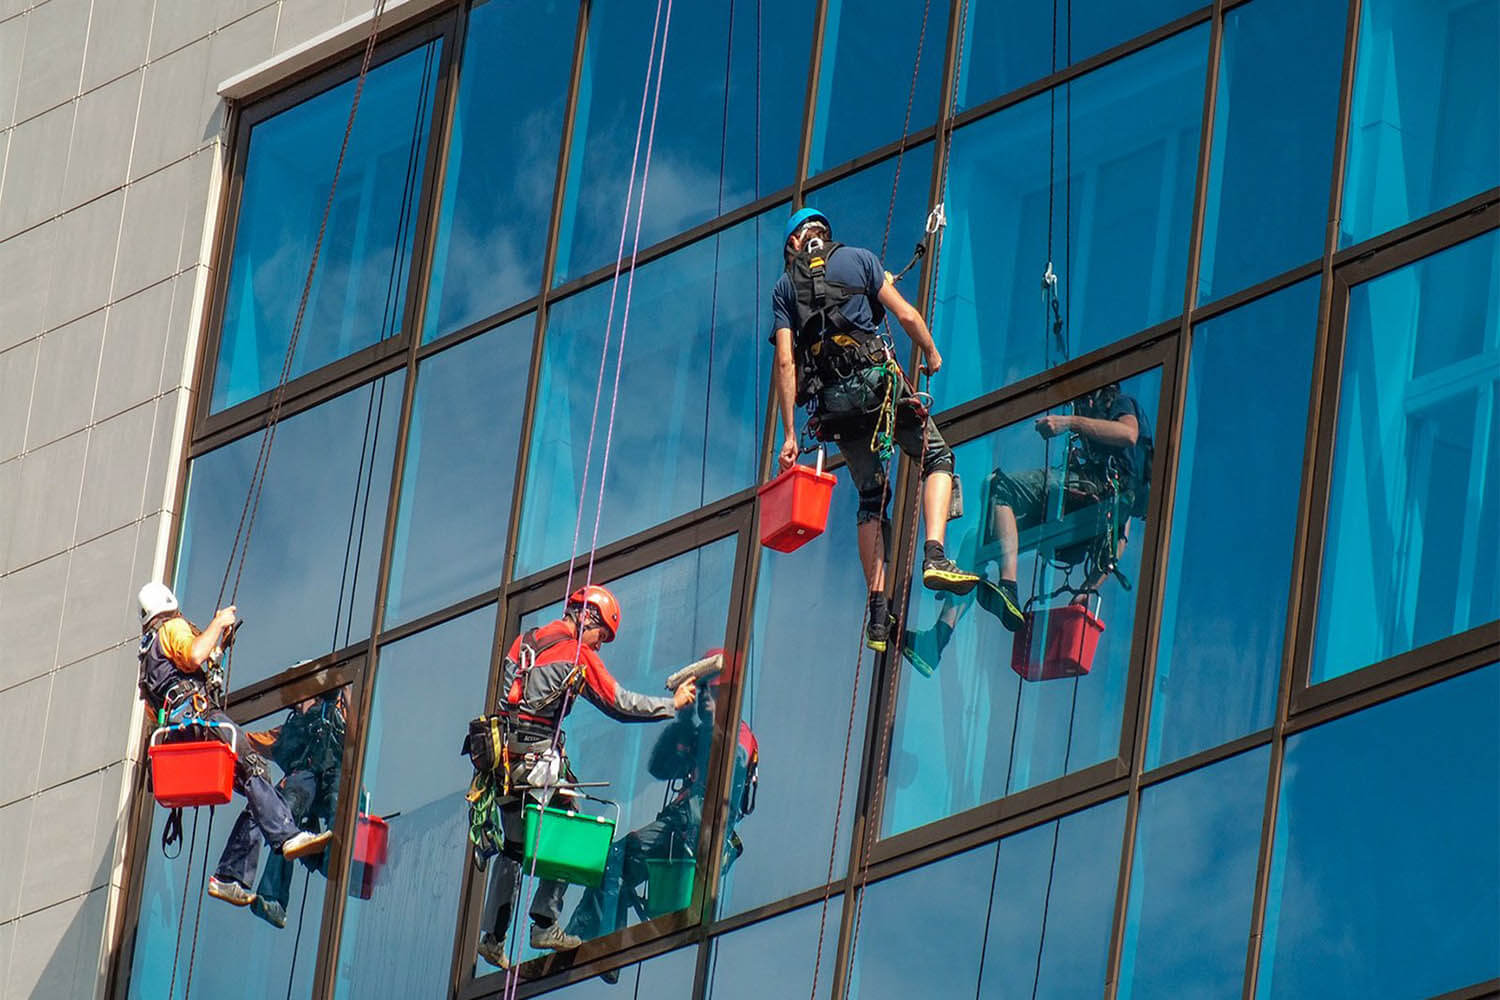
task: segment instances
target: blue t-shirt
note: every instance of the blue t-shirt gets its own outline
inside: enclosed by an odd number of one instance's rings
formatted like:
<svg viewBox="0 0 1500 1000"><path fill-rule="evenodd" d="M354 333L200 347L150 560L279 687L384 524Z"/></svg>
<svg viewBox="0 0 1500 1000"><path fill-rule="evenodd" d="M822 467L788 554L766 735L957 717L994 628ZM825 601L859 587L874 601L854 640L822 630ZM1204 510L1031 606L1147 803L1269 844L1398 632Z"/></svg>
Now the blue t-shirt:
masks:
<svg viewBox="0 0 1500 1000"><path fill-rule="evenodd" d="M879 258L869 250L848 245L839 247L827 260L825 273L828 280L846 286L861 289L865 294L852 295L840 309L851 323L860 330L873 334L879 332L872 306L885 282L885 271ZM776 330L785 328L797 332L794 322L796 294L790 274L783 271L772 291L773 322L770 338L774 344Z"/></svg>

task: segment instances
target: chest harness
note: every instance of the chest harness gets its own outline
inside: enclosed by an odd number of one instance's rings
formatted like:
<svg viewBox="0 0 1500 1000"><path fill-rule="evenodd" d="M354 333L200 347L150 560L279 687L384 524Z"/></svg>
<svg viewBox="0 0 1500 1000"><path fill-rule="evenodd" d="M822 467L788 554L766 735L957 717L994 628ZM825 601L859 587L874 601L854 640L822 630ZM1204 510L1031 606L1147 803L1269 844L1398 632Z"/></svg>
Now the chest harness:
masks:
<svg viewBox="0 0 1500 1000"><path fill-rule="evenodd" d="M138 690L147 703L160 711L166 721L177 722L183 717L201 715L221 699L219 666L215 661L202 676L184 671L164 652L159 640L160 623L144 632L138 648Z"/></svg>

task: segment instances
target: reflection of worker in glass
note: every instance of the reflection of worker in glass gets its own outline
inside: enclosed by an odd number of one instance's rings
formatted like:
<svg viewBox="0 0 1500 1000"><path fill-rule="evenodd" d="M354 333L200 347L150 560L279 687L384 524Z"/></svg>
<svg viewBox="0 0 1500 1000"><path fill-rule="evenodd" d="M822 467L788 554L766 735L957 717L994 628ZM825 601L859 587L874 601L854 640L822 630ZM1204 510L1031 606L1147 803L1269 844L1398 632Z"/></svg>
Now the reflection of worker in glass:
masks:
<svg viewBox="0 0 1500 1000"><path fill-rule="evenodd" d="M677 687L672 697L655 697L624 689L608 671L598 653L602 644L614 640L622 616L615 596L603 586L588 585L570 595L563 618L519 636L507 652L503 675L507 686L501 712L508 728L505 788L498 813L501 830L490 833L487 839L503 839L503 849L492 865L478 951L487 962L501 968L509 967L504 942L522 873L523 800L513 790L547 806L559 781L572 781L559 729L577 694L619 721L668 720L696 699L696 687L691 678ZM559 922L567 884L563 881L541 879L530 906L532 948L564 951L580 946L582 940L565 932ZM556 791L560 795L577 794L567 788Z"/></svg>
<svg viewBox="0 0 1500 1000"><path fill-rule="evenodd" d="M266 732L248 734L252 742L265 749L284 775L277 787L300 828L315 833L334 825L347 719L347 687L336 692L304 700L291 709L282 724ZM293 867L286 859L273 853L265 865L251 911L277 928L284 927ZM304 861L310 870L326 874L326 855Z"/></svg>
<svg viewBox="0 0 1500 1000"><path fill-rule="evenodd" d="M990 565L998 565L998 584L983 578L976 594L979 603L1014 633L1024 624L1023 605L1017 591L1019 532L1039 527L1059 507L1057 492L1061 485L1061 513L1065 516L1091 508L1098 514L1081 539L1058 544L1052 558L1068 566L1083 564L1085 577L1073 596L1074 603L1086 602L1116 569L1127 540L1129 518L1145 516L1153 444L1149 419L1134 398L1122 392L1118 383L1110 383L1073 401L1073 414L1047 414L1035 419L1035 431L1045 439L1070 434L1065 473L1048 466L1011 473L997 467L989 479L987 494L990 519L975 547L975 568L983 576ZM908 635L903 652L920 672L931 674L967 604L947 599L932 630Z"/></svg>
<svg viewBox="0 0 1500 1000"><path fill-rule="evenodd" d="M569 932L587 941L625 925L629 907L644 908L637 890L648 881L648 860L685 859L689 866L697 849L707 785L717 699L726 684L728 670L717 673L702 691L695 707L682 710L656 741L647 764L652 777L669 783L668 800L652 822L620 839L612 847L601 886L587 890L569 921ZM724 846L723 871L744 851L735 829L739 820L753 810L758 766L758 743L748 725L741 722L735 750L735 767L729 797L730 808Z"/></svg>

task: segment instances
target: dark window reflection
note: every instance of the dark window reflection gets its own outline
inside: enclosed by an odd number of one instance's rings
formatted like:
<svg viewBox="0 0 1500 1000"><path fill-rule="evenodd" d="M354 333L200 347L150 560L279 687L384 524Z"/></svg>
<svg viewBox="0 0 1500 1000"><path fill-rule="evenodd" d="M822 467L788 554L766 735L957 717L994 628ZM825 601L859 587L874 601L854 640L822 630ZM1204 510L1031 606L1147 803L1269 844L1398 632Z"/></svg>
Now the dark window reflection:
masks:
<svg viewBox="0 0 1500 1000"><path fill-rule="evenodd" d="M1146 764L1152 768L1271 725L1274 713L1286 625L1285 597L1289 588L1318 303L1318 281L1314 278L1196 327L1189 366L1160 639ZM1253 373L1254 397L1244 395L1247 373Z"/></svg>
<svg viewBox="0 0 1500 1000"><path fill-rule="evenodd" d="M439 217L423 339L427 342L502 310L540 292L542 262L556 174L579 0L514 3L489 0L475 4L467 20L461 79L449 148L441 213Z"/></svg>
<svg viewBox="0 0 1500 1000"><path fill-rule="evenodd" d="M943 407L954 406L1117 340L1181 312L1200 135L1208 37L1206 24L1098 69L1057 90L1055 102L1045 93L959 129L954 136L948 195L948 223L940 255L933 332L946 363L935 387ZM1054 313L1040 294L1051 247L1062 326L1054 331ZM1055 161L1049 166L1049 145L1055 136Z"/></svg>
<svg viewBox="0 0 1500 1000"><path fill-rule="evenodd" d="M518 365L529 356L535 317L529 314L421 362L406 455L386 613L386 626L408 621L498 585L508 527L524 399L522 392L499 389L514 382Z"/></svg>
<svg viewBox="0 0 1500 1000"><path fill-rule="evenodd" d="M1494 720L1500 701L1500 667L1493 665L1288 738L1268 895L1257 997L1351 998L1434 996L1494 978L1500 968L1500 759L1494 748Z"/></svg>
<svg viewBox="0 0 1500 1000"><path fill-rule="evenodd" d="M435 41L372 70L365 85L331 213L290 376L294 378L400 332L421 180L424 173L432 94L442 43ZM256 125L252 130L225 301L222 335L212 392L212 408L217 411L273 389L279 379L356 85L352 80Z"/></svg>
<svg viewBox="0 0 1500 1000"><path fill-rule="evenodd" d="M634 184L625 254L629 254L639 213L643 248L791 184L796 166L814 9L795 0L732 4L679 3L672 7L669 30L658 27L655 44L658 59L665 43L665 72L660 82L653 72L648 100L658 102L649 173L645 154L652 112L648 102L639 148L636 139L653 22L651 10L632 0L609 0L592 4L560 234L556 281L577 277L616 260L635 154Z"/></svg>
<svg viewBox="0 0 1500 1000"><path fill-rule="evenodd" d="M566 559L584 496L580 550L593 540L606 440L610 448L597 544L602 545L664 521L753 484L756 475L767 386L760 338L749 333L769 327L769 290L782 269L781 234L786 209L780 207L641 267L635 275L628 326L624 310L629 275L622 275L617 290L607 281L556 304L548 315L516 569L519 577ZM612 295L616 296L607 354L605 340ZM623 365L615 370L621 336L625 337ZM607 358L599 400L601 355Z"/></svg>
<svg viewBox="0 0 1500 1000"><path fill-rule="evenodd" d="M830 997L842 911L842 896L830 898L825 915L819 902L713 939L705 1000L760 1000L771 997L799 997L810 993L821 920L824 936L817 995L818 999Z"/></svg>
<svg viewBox="0 0 1500 1000"><path fill-rule="evenodd" d="M398 998L441 995L446 989L450 973L460 891L468 860L468 808L464 797L473 769L456 751L454 733L462 733L485 695L496 610L491 606L380 648L357 823L375 828L386 847L360 858L360 833L356 831L356 852L350 872L351 892L345 910L338 968L337 997Z"/></svg>
<svg viewBox="0 0 1500 1000"><path fill-rule="evenodd" d="M1241 987L1251 918L1270 750L1264 747L1148 788L1142 792L1121 971L1120 997L1219 997L1236 995Z"/></svg>
<svg viewBox="0 0 1500 1000"><path fill-rule="evenodd" d="M166 997L174 977L173 960L180 926L183 942L177 960L174 995L186 995L189 961L192 965L192 995L258 998L310 997L325 896L326 852L289 862L267 848L249 818L244 798L238 795L227 805L198 813L196 839L191 809L184 818L182 852L174 860L164 857L159 845L167 811L157 806L147 835L149 847L142 883L129 995L140 999ZM352 721L349 689L337 689L246 724L243 731L264 760L268 776L301 828L315 833L330 828L336 820L347 724ZM210 877L232 859L245 859L241 872L257 898L249 907L239 908L204 894L204 852ZM195 920L199 921L195 955L191 955ZM237 849L225 852L232 834L236 834ZM181 911L185 879L187 883L186 912Z"/></svg>
<svg viewBox="0 0 1500 1000"><path fill-rule="evenodd" d="M558 1000L622 1000L626 997L668 1000L687 1000L691 999L698 952L695 947L686 947L615 971L616 982L593 978L544 994Z"/></svg>
<svg viewBox="0 0 1500 1000"><path fill-rule="evenodd" d="M403 375L389 375L279 423L235 599L245 626L236 634L229 680L238 689L366 637L369 633L402 396ZM258 432L204 455L191 463L175 588L190 616L208 620L221 585L263 438ZM225 601L235 587L240 562L229 569Z"/></svg>
<svg viewBox="0 0 1500 1000"><path fill-rule="evenodd" d="M1081 397L1056 411L1021 421L955 448L957 469L966 492L964 516L948 525L954 559L985 577L975 591L963 597L933 594L915 583L910 600L899 704L886 794L884 835L908 830L1118 756L1136 608L1161 371L1153 370Z"/></svg>

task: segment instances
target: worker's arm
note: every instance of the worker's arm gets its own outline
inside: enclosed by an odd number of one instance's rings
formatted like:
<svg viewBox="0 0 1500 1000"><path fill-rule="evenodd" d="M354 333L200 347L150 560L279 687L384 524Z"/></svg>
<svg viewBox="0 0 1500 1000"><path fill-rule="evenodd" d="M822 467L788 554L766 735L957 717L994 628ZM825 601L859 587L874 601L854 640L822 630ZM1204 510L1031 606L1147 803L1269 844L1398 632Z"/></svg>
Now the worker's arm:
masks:
<svg viewBox="0 0 1500 1000"><path fill-rule="evenodd" d="M232 605L218 611L207 628L195 638L188 655L192 665L188 669L201 670L203 665L220 645L224 633L236 622L236 608Z"/></svg>
<svg viewBox="0 0 1500 1000"><path fill-rule="evenodd" d="M1125 413L1114 419L1101 419L1077 415L1051 414L1038 418L1036 422L1036 431L1046 439L1066 432L1077 433L1101 445L1119 448L1133 447L1139 438L1139 423L1133 414Z"/></svg>
<svg viewBox="0 0 1500 1000"><path fill-rule="evenodd" d="M795 427L796 372L793 350L793 336L790 328L778 328L775 332L775 343L774 378L779 412L784 430L784 440L778 458L780 471L784 471L796 462L799 449Z"/></svg>
<svg viewBox="0 0 1500 1000"><path fill-rule="evenodd" d="M620 685L596 656L589 656L586 651L583 657L584 677L583 695L604 713L619 721L648 721L674 719L678 710L692 704L696 697L696 687L691 679L679 686L672 697L656 697L629 690Z"/></svg>
<svg viewBox="0 0 1500 1000"><path fill-rule="evenodd" d="M901 295L888 275L879 292L879 301L889 314L893 316L924 355L924 366L928 374L935 374L941 369L942 359L923 316Z"/></svg>

